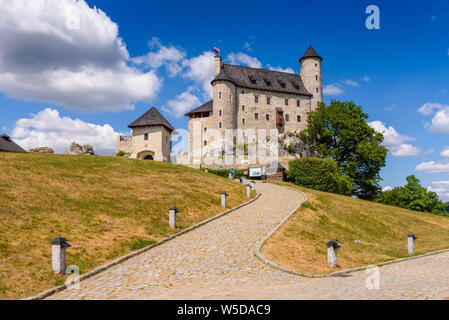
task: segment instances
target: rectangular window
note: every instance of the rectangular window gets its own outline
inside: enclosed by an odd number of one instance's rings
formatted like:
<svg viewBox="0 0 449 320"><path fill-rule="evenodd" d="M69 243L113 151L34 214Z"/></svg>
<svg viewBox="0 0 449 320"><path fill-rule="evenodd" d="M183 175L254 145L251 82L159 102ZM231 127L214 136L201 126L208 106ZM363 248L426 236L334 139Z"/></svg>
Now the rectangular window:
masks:
<svg viewBox="0 0 449 320"><path fill-rule="evenodd" d="M208 141L204 140L204 146L207 146L207 142Z"/></svg>
<svg viewBox="0 0 449 320"><path fill-rule="evenodd" d="M223 123L219 122L219 128L222 128L222 124Z"/></svg>
<svg viewBox="0 0 449 320"><path fill-rule="evenodd" d="M297 116L297 122L301 122L301 116Z"/></svg>
<svg viewBox="0 0 449 320"><path fill-rule="evenodd" d="M243 118L242 121L243 124L245 124L245 118Z"/></svg>
<svg viewBox="0 0 449 320"><path fill-rule="evenodd" d="M319 89L317 87L316 90L317 94L319 91Z"/></svg>
<svg viewBox="0 0 449 320"><path fill-rule="evenodd" d="M146 132L144 135L144 140L148 140L149 136L148 132L147 134Z"/></svg>
<svg viewBox="0 0 449 320"><path fill-rule="evenodd" d="M242 111L245 111L245 107L246 106L242 105Z"/></svg>
<svg viewBox="0 0 449 320"><path fill-rule="evenodd" d="M269 114L266 114L266 120L268 121L270 118Z"/></svg>
<svg viewBox="0 0 449 320"><path fill-rule="evenodd" d="M267 104L270 105L271 99L272 98L267 97Z"/></svg>
<svg viewBox="0 0 449 320"><path fill-rule="evenodd" d="M289 116L287 113L285 116L285 120L288 121L289 121Z"/></svg>
<svg viewBox="0 0 449 320"><path fill-rule="evenodd" d="M258 120L258 113L255 113L255 120Z"/></svg>
<svg viewBox="0 0 449 320"><path fill-rule="evenodd" d="M297 100L296 105L297 103L297 107L300 107L300 100Z"/></svg>
<svg viewBox="0 0 449 320"><path fill-rule="evenodd" d="M208 132L207 131L207 127L204 128L204 133Z"/></svg>
<svg viewBox="0 0 449 320"><path fill-rule="evenodd" d="M316 75L316 80L318 80L318 75Z"/></svg>
<svg viewBox="0 0 449 320"><path fill-rule="evenodd" d="M255 98L255 103L258 103L258 96L253 97Z"/></svg>
<svg viewBox="0 0 449 320"><path fill-rule="evenodd" d="M285 106L288 106L289 101L287 100L289 99L285 99Z"/></svg>
<svg viewBox="0 0 449 320"><path fill-rule="evenodd" d="M219 99L221 99L222 95L221 91L220 93L219 91Z"/></svg>

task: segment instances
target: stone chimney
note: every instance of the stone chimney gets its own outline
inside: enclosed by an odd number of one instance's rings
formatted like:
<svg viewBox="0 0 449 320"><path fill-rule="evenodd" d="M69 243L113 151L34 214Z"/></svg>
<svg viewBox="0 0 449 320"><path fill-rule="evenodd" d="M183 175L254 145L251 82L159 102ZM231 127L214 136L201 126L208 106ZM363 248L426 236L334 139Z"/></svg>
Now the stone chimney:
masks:
<svg viewBox="0 0 449 320"><path fill-rule="evenodd" d="M222 57L220 56L216 56L214 57L215 63L215 75L218 75L221 71L222 65L223 65L222 61Z"/></svg>

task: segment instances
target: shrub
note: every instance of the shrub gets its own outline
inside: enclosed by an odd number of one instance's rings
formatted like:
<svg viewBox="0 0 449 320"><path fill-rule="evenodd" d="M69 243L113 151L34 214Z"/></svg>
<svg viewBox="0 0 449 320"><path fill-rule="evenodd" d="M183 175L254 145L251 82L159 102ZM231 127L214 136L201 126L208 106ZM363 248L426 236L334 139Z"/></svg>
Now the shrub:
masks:
<svg viewBox="0 0 449 320"><path fill-rule="evenodd" d="M218 169L216 170L212 169L208 169L208 172L219 176L228 178L229 176L230 170L228 169ZM236 179L240 179L243 175L243 172L246 170L249 172L249 169L239 169L240 170L235 170L235 177Z"/></svg>
<svg viewBox="0 0 449 320"><path fill-rule="evenodd" d="M290 161L289 166L289 170L286 171L287 180L297 185L316 190L346 195L351 195L354 184L348 177L343 176L339 173L336 161L328 158L303 158Z"/></svg>
<svg viewBox="0 0 449 320"><path fill-rule="evenodd" d="M117 152L116 155L116 156L121 157L123 157L125 154L125 152L121 150Z"/></svg>

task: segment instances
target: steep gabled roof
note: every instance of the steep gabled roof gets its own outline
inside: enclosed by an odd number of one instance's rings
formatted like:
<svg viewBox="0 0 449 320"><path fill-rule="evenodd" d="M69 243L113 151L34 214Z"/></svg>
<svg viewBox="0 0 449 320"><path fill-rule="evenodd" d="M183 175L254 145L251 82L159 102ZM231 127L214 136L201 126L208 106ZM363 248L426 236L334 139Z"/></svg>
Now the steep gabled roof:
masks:
<svg viewBox="0 0 449 320"><path fill-rule="evenodd" d="M227 64L223 64L221 72L212 80L212 84L217 81L229 81L238 86L245 88L279 92L300 95L313 96L306 89L299 74L282 72L264 69L253 68Z"/></svg>
<svg viewBox="0 0 449 320"><path fill-rule="evenodd" d="M312 47L311 44L304 54L299 60L299 62L306 58L317 58L321 61L323 60Z"/></svg>
<svg viewBox="0 0 449 320"><path fill-rule="evenodd" d="M211 112L213 111L213 100L211 100L209 101L197 108L193 110L186 114L184 115L190 117L194 114L196 113Z"/></svg>
<svg viewBox="0 0 449 320"><path fill-rule="evenodd" d="M167 128L170 132L174 130L174 129L170 123L162 116L156 108L153 107L145 113L143 115L128 126L130 128L146 126L150 126L161 125Z"/></svg>
<svg viewBox="0 0 449 320"><path fill-rule="evenodd" d="M0 135L0 151L13 152L26 152L26 151L11 140L10 137L5 134L1 134L3 135Z"/></svg>

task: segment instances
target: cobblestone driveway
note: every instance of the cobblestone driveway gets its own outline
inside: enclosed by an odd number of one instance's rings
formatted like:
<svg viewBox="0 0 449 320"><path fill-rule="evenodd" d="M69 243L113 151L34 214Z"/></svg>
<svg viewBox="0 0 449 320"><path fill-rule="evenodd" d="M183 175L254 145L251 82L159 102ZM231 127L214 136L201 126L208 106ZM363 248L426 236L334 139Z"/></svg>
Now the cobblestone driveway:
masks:
<svg viewBox="0 0 449 320"><path fill-rule="evenodd" d="M365 285L368 274L364 271L356 272L346 277L321 278L313 279L300 277L272 269L259 261L254 255L255 244L269 231L273 229L281 220L304 201L302 195L296 191L268 183L257 183L256 189L263 194L258 200L223 217L142 254L80 283L81 288L77 290L68 289L49 297L48 299L435 299L449 297L449 253L445 253L385 266L380 269L380 290L368 290Z"/></svg>

